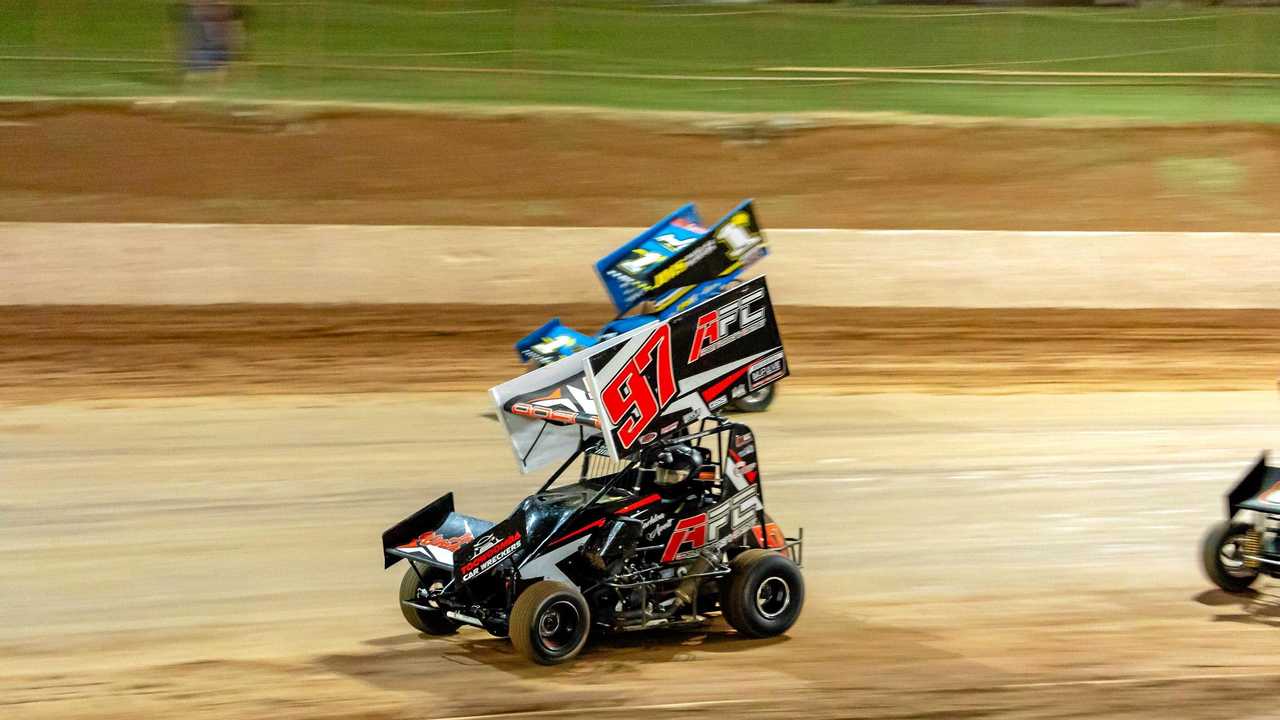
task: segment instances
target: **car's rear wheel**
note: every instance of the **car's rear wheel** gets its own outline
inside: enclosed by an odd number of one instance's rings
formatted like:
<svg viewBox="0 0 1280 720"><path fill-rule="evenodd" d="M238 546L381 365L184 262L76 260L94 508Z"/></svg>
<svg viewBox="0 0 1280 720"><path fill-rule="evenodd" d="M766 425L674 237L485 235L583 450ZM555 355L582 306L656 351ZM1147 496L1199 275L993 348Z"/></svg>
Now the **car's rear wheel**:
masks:
<svg viewBox="0 0 1280 720"><path fill-rule="evenodd" d="M521 593L514 604L509 621L509 635L513 645L520 654L537 663L547 665L562 663L575 657L586 643L591 623L590 610L582 594L566 584L545 580L534 584Z"/></svg>
<svg viewBox="0 0 1280 720"><path fill-rule="evenodd" d="M405 619L414 628L424 633L432 635L447 635L456 632L460 624L446 616L442 609L426 609L407 604L411 602L417 605L426 605L418 590L428 590L444 588L449 579L443 571L426 566L418 566L417 570L413 567L408 568L402 580L399 595L401 609Z"/></svg>
<svg viewBox="0 0 1280 720"><path fill-rule="evenodd" d="M799 617L804 602L804 581L798 566L788 558L776 552L763 549L751 549L743 552L734 558L726 587L720 598L726 620L739 632L750 637L769 637L785 633Z"/></svg>
<svg viewBox="0 0 1280 720"><path fill-rule="evenodd" d="M1257 569L1246 564L1244 556L1244 548L1247 536L1251 526L1244 523L1222 521L1211 527L1203 539L1201 551L1202 566L1206 575L1213 583L1226 592L1241 593L1249 589L1258 577Z"/></svg>
<svg viewBox="0 0 1280 720"><path fill-rule="evenodd" d="M771 385L754 392L746 394L733 401L734 407L740 411L747 412L763 412L771 405L776 395L776 385Z"/></svg>

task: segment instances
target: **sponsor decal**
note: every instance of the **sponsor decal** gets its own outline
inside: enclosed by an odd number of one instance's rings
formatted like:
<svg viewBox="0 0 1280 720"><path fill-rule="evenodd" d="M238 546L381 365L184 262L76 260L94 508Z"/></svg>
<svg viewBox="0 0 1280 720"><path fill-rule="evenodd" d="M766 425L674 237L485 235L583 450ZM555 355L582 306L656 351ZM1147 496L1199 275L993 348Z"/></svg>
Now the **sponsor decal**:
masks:
<svg viewBox="0 0 1280 720"><path fill-rule="evenodd" d="M696 555L698 549L706 545L707 525L707 515L704 513L682 519L677 523L669 539L663 554L662 562L666 563ZM691 547L689 551L680 552L680 548L687 544Z"/></svg>
<svg viewBox="0 0 1280 720"><path fill-rule="evenodd" d="M765 308L765 290L760 288L698 317L688 362L693 363L705 355L729 344L765 326L767 319Z"/></svg>
<svg viewBox="0 0 1280 720"><path fill-rule="evenodd" d="M655 289L663 286L686 271L692 266L704 259L715 250L715 244L707 243L692 250L686 256L675 261L669 266L664 268L655 275L650 289Z"/></svg>
<svg viewBox="0 0 1280 720"><path fill-rule="evenodd" d="M622 295L626 302L633 303L642 297L648 288L645 284L615 269L610 269L605 273L619 284Z"/></svg>
<svg viewBox="0 0 1280 720"><path fill-rule="evenodd" d="M752 392L779 379L786 374L784 354L780 351L752 363L748 372L748 386Z"/></svg>
<svg viewBox="0 0 1280 720"><path fill-rule="evenodd" d="M705 234L708 231L698 223L683 217L678 217L671 221L671 226L679 227L699 235Z"/></svg>
<svg viewBox="0 0 1280 720"><path fill-rule="evenodd" d="M737 451L731 449L728 454L733 463L737 473L749 483L756 483L758 476L758 464L754 462L755 452L754 443L741 449L741 454Z"/></svg>
<svg viewBox="0 0 1280 720"><path fill-rule="evenodd" d="M675 522L674 518L672 518L662 515L655 515L643 521L642 528L645 540L652 541L667 531L671 529Z"/></svg>
<svg viewBox="0 0 1280 720"><path fill-rule="evenodd" d="M728 398L724 396L720 396L711 400L708 404L709 409L715 410L723 406L728 403Z"/></svg>
<svg viewBox="0 0 1280 720"><path fill-rule="evenodd" d="M718 547L728 543L747 532L762 506L759 499L757 486L752 485L703 513L678 520L665 546L662 561L666 563L687 559L696 556L702 548L707 546Z"/></svg>
<svg viewBox="0 0 1280 720"><path fill-rule="evenodd" d="M642 445L650 443L657 439L659 433L652 431L644 434L639 437L639 441Z"/></svg>
<svg viewBox="0 0 1280 720"><path fill-rule="evenodd" d="M738 434L734 441L735 447L741 447L753 441L753 436L750 432Z"/></svg>
<svg viewBox="0 0 1280 720"><path fill-rule="evenodd" d="M599 420L594 403L583 388L567 383L540 397L530 398L526 396L518 398L507 406L507 411L514 415L535 419L557 424L575 424L599 427Z"/></svg>
<svg viewBox="0 0 1280 720"><path fill-rule="evenodd" d="M658 524L651 530L646 530L643 537L648 541L652 541L670 529L674 523L674 519L668 517L665 521Z"/></svg>
<svg viewBox="0 0 1280 720"><path fill-rule="evenodd" d="M490 569L509 557L521 547L521 534L517 532L501 540L497 540L495 536L486 539L483 549L477 547L477 553L461 569L463 581L468 581Z"/></svg>
<svg viewBox="0 0 1280 720"><path fill-rule="evenodd" d="M409 543L399 546L401 550L426 547L435 547L447 550L451 552L456 552L464 545L470 542L474 539L470 531L459 537L450 537L442 536L433 531L428 531Z"/></svg>
<svg viewBox="0 0 1280 720"><path fill-rule="evenodd" d="M598 416L553 409L526 403L513 403L509 410L512 414L533 419L539 419L552 423L568 425L579 424L600 427Z"/></svg>

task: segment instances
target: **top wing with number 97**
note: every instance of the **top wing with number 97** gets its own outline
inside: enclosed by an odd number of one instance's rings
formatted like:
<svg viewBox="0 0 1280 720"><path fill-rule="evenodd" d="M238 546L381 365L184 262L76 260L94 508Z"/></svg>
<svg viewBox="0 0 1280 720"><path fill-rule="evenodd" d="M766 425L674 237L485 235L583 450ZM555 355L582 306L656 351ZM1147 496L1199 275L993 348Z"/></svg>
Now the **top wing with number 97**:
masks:
<svg viewBox="0 0 1280 720"><path fill-rule="evenodd" d="M765 279L760 277L684 311L666 321L646 326L624 336L625 341L587 353L585 380L588 391L596 400L599 424L612 456L622 458L639 448L692 422L709 416L732 399L762 389L788 376L789 371Z"/></svg>
<svg viewBox="0 0 1280 720"><path fill-rule="evenodd" d="M521 469L526 472L569 456L587 436L603 435L610 455L618 460L665 435L678 432L689 423L707 417L732 400L770 385L788 375L788 366L765 279L761 276L670 316L606 340L495 387L490 391Z"/></svg>

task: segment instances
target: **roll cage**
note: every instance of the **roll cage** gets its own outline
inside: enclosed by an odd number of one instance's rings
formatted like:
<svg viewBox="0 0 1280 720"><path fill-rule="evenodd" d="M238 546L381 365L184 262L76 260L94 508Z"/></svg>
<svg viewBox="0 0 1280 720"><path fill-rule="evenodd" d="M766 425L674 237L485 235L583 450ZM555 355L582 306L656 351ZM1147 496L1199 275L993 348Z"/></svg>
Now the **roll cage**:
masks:
<svg viewBox="0 0 1280 720"><path fill-rule="evenodd" d="M546 492L581 458L577 482L591 487L598 486L596 493L585 503L563 517L547 538L553 537L574 519L597 504L626 479L631 479L633 483L627 490L634 491L638 489L639 475L648 461L666 447L679 444L690 444L712 450L711 460L703 469L714 467L716 485L719 494L724 495L725 464L730 461L728 439L736 433L751 433L747 425L734 422L722 416L712 416L698 422L698 430L688 431L658 439L641 450L621 460L614 460L608 457L603 437L583 434L576 451L565 460L539 488L538 493ZM763 537L767 525L762 477L757 474L754 482L760 502L757 523ZM800 538L790 541L784 544L799 563ZM526 558L536 557L546 543L545 538ZM606 470L600 473L602 465Z"/></svg>

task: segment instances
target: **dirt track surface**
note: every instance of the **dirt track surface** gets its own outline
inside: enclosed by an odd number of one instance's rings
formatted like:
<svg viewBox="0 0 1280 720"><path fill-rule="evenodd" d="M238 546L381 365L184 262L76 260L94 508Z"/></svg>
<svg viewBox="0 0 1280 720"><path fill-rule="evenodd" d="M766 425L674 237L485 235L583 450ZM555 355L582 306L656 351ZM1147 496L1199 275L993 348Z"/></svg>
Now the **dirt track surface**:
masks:
<svg viewBox="0 0 1280 720"><path fill-rule="evenodd" d="M692 129L688 123L634 123L549 115L481 119L428 115L357 115L282 118L181 113L74 110L55 114L17 114L0 124L0 220L644 226L688 200L697 200L712 213L745 197L767 198L766 227L791 227L1164 230L1280 230L1280 136L1267 127L1081 130L983 127L832 127L773 137Z"/></svg>
<svg viewBox="0 0 1280 720"><path fill-rule="evenodd" d="M426 306L0 307L0 402L37 402L90 398L283 393L334 393L459 390L482 391L521 372L512 343L554 314L579 327L593 327L610 315L606 307ZM823 308L784 307L777 310L794 372L787 385L832 393L917 392L1071 392L1091 390L1272 390L1280 371L1280 313L1272 311L1140 311Z"/></svg>
<svg viewBox="0 0 1280 720"><path fill-rule="evenodd" d="M380 570L378 533L444 491L457 491L461 509L496 519L534 486L518 476L481 390L518 372L510 343L550 315L593 328L607 309L512 306L226 307L0 307L0 716L19 720L180 717L204 720L345 718L739 716L841 718L1169 718L1247 717L1270 705L1280 678L1275 590L1240 599L1210 591L1194 569L1198 534L1220 514L1220 495L1261 448L1275 445L1280 313L1253 311L1014 311L782 308L779 313L794 371L772 412L747 418L758 431L771 508L788 527L806 527L808 600L802 623L785 639L748 642L717 623L705 631L653 633L599 641L572 667L533 668L481 631L430 640L408 630L394 605L398 574ZM110 113L75 113L0 121L0 220L644 225L689 198L719 209L749 194L769 198L768 226L923 227L1220 230L1280 230L1275 133L1265 130L1048 131L875 128L824 130L753 144L604 123L534 119L477 122L425 117L343 117L264 126ZM1257 393L1099 393L1197 388Z"/></svg>
<svg viewBox="0 0 1280 720"><path fill-rule="evenodd" d="M1194 563L1198 534L1221 513L1220 494L1277 432L1275 393L964 396L883 395L833 398L791 391L767 415L750 417L759 437L771 509L788 527L805 527L808 594L803 618L787 638L744 641L718 623L705 630L641 634L595 642L573 666L549 669L527 665L503 641L469 629L445 640L421 637L406 626L394 604L399 572L381 570L379 531L445 491L456 491L461 509L489 518L505 514L537 479L520 477L480 393L189 399L68 403L8 408L0 417L0 467L8 489L0 506L0 714L8 720L100 718L432 718L546 711L545 715L866 718L1245 718L1271 701L1280 678L1275 590L1239 599L1208 590Z"/></svg>

